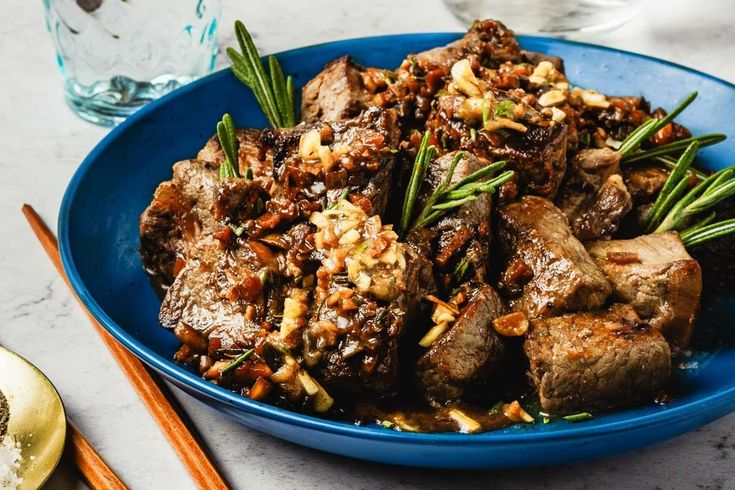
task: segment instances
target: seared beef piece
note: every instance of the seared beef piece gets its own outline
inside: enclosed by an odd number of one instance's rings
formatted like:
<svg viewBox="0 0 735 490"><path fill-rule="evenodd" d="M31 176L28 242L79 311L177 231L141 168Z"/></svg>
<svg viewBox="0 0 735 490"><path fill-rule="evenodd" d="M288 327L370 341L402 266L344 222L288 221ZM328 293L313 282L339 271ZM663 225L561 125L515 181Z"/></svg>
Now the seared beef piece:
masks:
<svg viewBox="0 0 735 490"><path fill-rule="evenodd" d="M239 144L238 149L239 170L241 175L244 175L246 169L251 168L255 181L260 181L264 183L269 183L272 178L272 172L273 168L272 156L262 146L259 141L261 133L260 129L237 129L236 133ZM197 159L214 163L218 167L226 159L217 135L213 135L206 144L197 154Z"/></svg>
<svg viewBox="0 0 735 490"><path fill-rule="evenodd" d="M220 182L215 164L198 160L184 160L173 165L173 179L160 184L151 203L141 216L139 224L142 259L148 273L165 287L172 282L176 272L176 259L186 260L200 238L212 233L219 228L218 222L251 217L257 214L259 206L258 202L267 199L265 192L255 183L242 179L230 179Z"/></svg>
<svg viewBox="0 0 735 490"><path fill-rule="evenodd" d="M546 199L534 196L524 196L520 201L501 207L499 211L499 244L504 250L506 265L501 277L502 290L510 299L511 308L515 311L523 311L529 318L546 317L567 311L590 310L601 307L611 292L611 286L578 240L574 237L562 212Z"/></svg>
<svg viewBox="0 0 735 490"><path fill-rule="evenodd" d="M599 241L589 245L588 250L600 269L605 273L613 287L614 299L631 304L642 318L664 334L671 343L682 349L688 345L693 330L702 290L701 270L699 264L689 256L676 232L668 232L641 236L630 240Z"/></svg>
<svg viewBox="0 0 735 490"><path fill-rule="evenodd" d="M230 354L235 350L251 346L260 328L259 321L266 320L268 303L260 277L264 272L274 278L280 274L278 262L270 250L263 244L256 242L241 241L235 249L224 249L220 241L210 238L199 241L197 253L191 257L166 293L159 315L159 321L166 329L171 329L178 338L196 354L207 354L216 359ZM248 313L248 307L254 308L253 313Z"/></svg>
<svg viewBox="0 0 735 490"><path fill-rule="evenodd" d="M377 106L394 108L400 116L404 134L409 134L410 128L420 128L428 116L434 95L443 87L453 65L458 61L465 58L471 58L475 64L493 68L507 61L519 62L521 58L521 52L513 33L500 22L492 20L476 21L466 34L460 39L445 46L408 56L396 71L396 80L390 82L386 90L377 94L373 101Z"/></svg>
<svg viewBox="0 0 735 490"><path fill-rule="evenodd" d="M573 232L577 238L583 241L589 241L612 235L616 232L622 220L632 208L632 200L620 174L620 155L615 151L606 148L582 150L577 154L570 165L567 178L563 185L557 203L569 221Z"/></svg>
<svg viewBox="0 0 735 490"><path fill-rule="evenodd" d="M492 324L493 320L506 313L506 308L497 293L487 284L467 286L461 290L468 299L462 306L458 317L444 333L432 343L428 350L417 361L417 377L420 389L429 403L441 404L459 398L470 384L484 382L501 367L506 355L507 348L506 341L496 333Z"/></svg>
<svg viewBox="0 0 735 490"><path fill-rule="evenodd" d="M623 170L624 180L633 200L636 205L647 203L654 200L662 188L670 173L667 169L657 165L640 165L636 164L626 166Z"/></svg>
<svg viewBox="0 0 735 490"><path fill-rule="evenodd" d="M564 415L582 411L597 411L651 401L664 389L671 374L671 353L668 345L660 333L642 321L630 305L616 304L604 311L574 313L552 318L532 320L523 349L530 361L530 376L539 395L542 409L549 413Z"/></svg>
<svg viewBox="0 0 735 490"><path fill-rule="evenodd" d="M332 388L351 393L374 393L386 395L395 393L398 389L399 367L398 349L400 341L418 322L425 312L425 304L420 301L427 294L433 292L433 280L430 262L409 247L403 247L406 267L403 271L397 267L392 271L394 284L389 288L390 292L385 298L379 298L374 294L361 292L342 276L331 276L327 288L322 293L317 289L317 302L321 293L326 299L322 301L304 334L304 360L316 377L328 390ZM330 298L346 294L359 306L357 310L345 310L344 303L338 301L333 304ZM375 287L377 275L371 274Z"/></svg>
<svg viewBox="0 0 735 490"><path fill-rule="evenodd" d="M731 290L735 289L735 235L727 235L690 248L691 255L701 264L704 282L709 286ZM735 218L735 197L731 197L715 207L718 221Z"/></svg>
<svg viewBox="0 0 735 490"><path fill-rule="evenodd" d="M283 197L297 202L301 200L314 203L325 200L328 206L338 201L346 189L349 193L347 198L371 214L382 214L385 210L389 196L390 184L395 159L391 151L397 147L400 134L395 111L371 107L356 118L338 123L323 122L312 125L301 125L287 129L265 129L260 141L272 151L276 178L283 189ZM305 142L316 133L319 142L311 147Z"/></svg>
<svg viewBox="0 0 735 490"><path fill-rule="evenodd" d="M474 104L470 105L470 99L460 94L448 94L437 97L437 110L433 111L427 123L427 127L445 150L464 150L492 161L507 160L510 169L516 170L519 178L517 184L522 191L554 199L566 171L567 125L553 122L547 117L526 106L525 115L515 121L526 127L525 132L509 129L501 131L491 131L483 129L481 110L474 110L481 106ZM523 105L522 101L513 94L492 90L495 99Z"/></svg>
<svg viewBox="0 0 735 490"><path fill-rule="evenodd" d="M492 195L483 194L476 199L457 208L429 226L436 238L433 242L433 250L430 255L437 269L442 287L449 287L452 280L452 273L462 259L468 262L466 278L473 276L479 281L484 281L490 245L490 229L492 213ZM426 201L439 185L445 181L452 162L458 152L451 152L436 159L429 164L424 182L418 198L417 209L422 209ZM451 182L453 184L491 163L466 152L455 168Z"/></svg>
<svg viewBox="0 0 735 490"><path fill-rule="evenodd" d="M595 194L582 211L572 220L571 225L574 235L579 239L585 242L611 236L616 232L622 220L632 208L632 201L629 193L619 174L615 174L609 178Z"/></svg>
<svg viewBox="0 0 735 490"><path fill-rule="evenodd" d="M350 56L345 55L331 62L314 78L307 83L302 90L301 120L309 125L318 121L338 122L358 116L366 108L372 104L372 100L378 90L384 90L388 80L394 76L390 71L376 68L365 68L354 62Z"/></svg>

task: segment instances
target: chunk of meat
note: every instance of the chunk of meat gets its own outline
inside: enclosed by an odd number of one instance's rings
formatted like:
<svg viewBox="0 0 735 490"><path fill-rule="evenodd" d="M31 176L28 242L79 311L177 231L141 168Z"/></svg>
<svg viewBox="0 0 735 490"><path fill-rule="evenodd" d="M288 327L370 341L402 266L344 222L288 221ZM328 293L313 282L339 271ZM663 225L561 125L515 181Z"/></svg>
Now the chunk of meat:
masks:
<svg viewBox="0 0 735 490"><path fill-rule="evenodd" d="M338 122L358 116L361 112L371 104L374 96L379 89L384 89L388 80L393 76L389 71L376 68L365 68L354 62L351 57L346 55L331 62L314 78L307 83L302 90L301 120L309 125L318 121L325 121Z"/></svg>
<svg viewBox="0 0 735 490"><path fill-rule="evenodd" d="M272 159L272 155L264 149L260 143L261 130L257 129L236 129L236 135L239 143L238 150L238 162L240 175L244 175L246 169L250 168L253 173L254 179L268 184L272 178L273 164ZM202 149L197 153L197 159L216 164L217 169L224 162L225 156L217 135L213 135L208 141Z"/></svg>
<svg viewBox="0 0 735 490"><path fill-rule="evenodd" d="M623 219L632 209L632 199L619 174L613 174L592 197L579 214L575 216L571 222L572 231L577 238L585 242L611 236L617 231Z"/></svg>
<svg viewBox="0 0 735 490"><path fill-rule="evenodd" d="M323 122L312 125L300 125L294 128L264 130L261 140L265 146L273 151L273 159L277 180L287 198L312 202L326 201L326 207L341 199L343 192L348 191L348 200L365 208L369 214L381 214L386 210L395 158L392 152L397 147L400 134L395 111L371 107L356 118L338 123Z"/></svg>
<svg viewBox="0 0 735 490"><path fill-rule="evenodd" d="M643 204L654 200L663 186L669 175L669 171L665 168L655 165L628 165L623 171L624 180L633 200L636 205Z"/></svg>
<svg viewBox="0 0 735 490"><path fill-rule="evenodd" d="M550 198L555 197L566 171L567 125L559 123L536 111L517 96L497 90L480 82L481 87L488 98L497 101L490 113L501 110L499 104L509 104L517 109L521 116L508 114L501 119L506 124L512 116L513 128L491 126L494 121L484 121L482 108L485 103L482 98L450 93L439 95L436 100L437 109L431 113L426 126L445 150L463 150L492 161L505 160L518 175L518 184L522 191ZM515 114L516 110L506 110Z"/></svg>
<svg viewBox="0 0 735 490"><path fill-rule="evenodd" d="M173 165L173 179L160 184L151 203L141 215L139 222L141 254L146 271L165 287L171 284L177 272L177 262L182 263L191 257L200 239L213 233L220 228L219 222L238 221L258 215L263 202L268 196L257 183L243 179L227 179L220 182L216 165L202 160L184 160Z"/></svg>
<svg viewBox="0 0 735 490"><path fill-rule="evenodd" d="M219 241L207 237L198 243L198 252L188 261L167 292L161 306L159 321L163 327L173 330L174 334L186 345L199 354L207 353L215 359L233 350L251 346L260 328L258 321L265 319L268 306L261 275L265 274L275 277L280 273L277 259L267 247L257 242L243 242L234 250L224 249Z"/></svg>
<svg viewBox="0 0 735 490"><path fill-rule="evenodd" d="M569 314L557 317L532 320L523 348L530 362L530 377L538 393L543 411L564 416L575 412L605 410L653 400L665 387L671 375L671 354L668 344L658 331L641 321L632 307L615 303L608 310Z"/></svg>
<svg viewBox="0 0 735 490"><path fill-rule="evenodd" d="M523 311L530 318L554 316L562 311L591 310L601 307L611 292L611 287L604 275L597 267L581 243L572 234L565 216L548 200L534 196L524 196L520 201L501 207L499 211L499 243L504 250L506 265L500 281L503 289L510 299L511 308L515 311Z"/></svg>
<svg viewBox="0 0 735 490"><path fill-rule="evenodd" d="M431 256L441 278L440 283L446 287L450 286L454 271L462 261L466 262L464 278L474 277L479 281L484 281L490 250L490 231L492 212L492 195L483 193L476 199L454 210L429 226L435 235ZM428 167L425 180L420 191L417 208L421 209L434 191L446 180L451 164L459 152L450 152L432 161ZM462 151L462 157L456 165L450 183L455 184L472 173L485 167L492 162Z"/></svg>
<svg viewBox="0 0 735 490"><path fill-rule="evenodd" d="M615 299L631 304L640 316L663 334L673 344L682 349L687 346L692 334L702 291L702 278L699 263L690 257L676 232L669 232L641 236L633 239L592 242L588 249L593 258L612 284ZM623 254L631 260L617 260Z"/></svg>
<svg viewBox="0 0 735 490"><path fill-rule="evenodd" d="M521 55L519 46L512 31L508 29L500 22L492 20L476 21L461 39L447 45L409 56L403 62L396 70L396 79L388 84L386 90L377 94L373 101L378 106L395 109L400 117L404 134L413 129L421 127L429 114L434 95L443 87L453 65L458 61L470 57L477 66L495 67L507 61L520 61Z"/></svg>
<svg viewBox="0 0 735 490"><path fill-rule="evenodd" d="M458 317L444 333L432 343L430 347L417 361L417 378L419 386L427 401L439 404L459 398L470 384L484 382L501 367L506 355L507 348L506 341L497 334L491 322L506 313L506 308L497 293L487 284L465 288L463 292L469 299L463 304Z"/></svg>

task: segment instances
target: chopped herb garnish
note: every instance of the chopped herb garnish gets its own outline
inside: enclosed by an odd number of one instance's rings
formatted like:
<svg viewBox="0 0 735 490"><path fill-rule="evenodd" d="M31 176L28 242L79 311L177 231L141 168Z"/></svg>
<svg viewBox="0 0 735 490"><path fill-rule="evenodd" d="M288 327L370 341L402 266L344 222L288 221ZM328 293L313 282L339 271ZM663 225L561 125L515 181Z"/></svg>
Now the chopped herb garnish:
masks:
<svg viewBox="0 0 735 490"><path fill-rule="evenodd" d="M349 191L346 187L342 192L339 199L327 207L326 210L330 210L336 208L342 201L346 200L347 197L349 193Z"/></svg>
<svg viewBox="0 0 735 490"><path fill-rule="evenodd" d="M237 237L241 237L245 230L245 227L241 225L240 226L236 226L232 224L228 225L232 231Z"/></svg>
<svg viewBox="0 0 735 490"><path fill-rule="evenodd" d="M238 149L239 143L236 134L234 123L231 116L226 112L221 121L218 122L216 129L217 135L224 154L225 158L220 166L219 173L220 179L233 178L239 178L240 176L238 169L239 162L238 157Z"/></svg>
<svg viewBox="0 0 735 490"><path fill-rule="evenodd" d="M587 412L582 412L574 414L573 414L562 417L565 420L572 423L577 422L588 420L593 418L593 415Z"/></svg>
<svg viewBox="0 0 735 490"><path fill-rule="evenodd" d="M267 268L262 268L259 273L259 277L261 284L261 285L265 286L268 282L269 278L269 272Z"/></svg>
<svg viewBox="0 0 735 490"><path fill-rule="evenodd" d="M486 98L484 98L482 104L482 118L483 126L490 120L491 108L491 106L490 101Z"/></svg>
<svg viewBox="0 0 735 490"><path fill-rule="evenodd" d="M501 410L504 404L505 403L501 400L496 403L496 404L492 406L490 410L493 411L497 411Z"/></svg>
<svg viewBox="0 0 735 490"><path fill-rule="evenodd" d="M292 76L285 77L279 62L275 56L269 56L268 61L270 74L267 74L257 50L248 31L241 21L235 21L235 32L240 48L240 52L231 47L226 50L232 62L231 70L240 81L251 89L266 118L274 128L289 127L295 126L297 120L295 102L295 94Z"/></svg>
<svg viewBox="0 0 735 490"><path fill-rule="evenodd" d="M503 100L498 103L495 107L494 113L496 117L500 117L507 118L511 117L514 110L515 106L514 102L507 100Z"/></svg>
<svg viewBox="0 0 735 490"><path fill-rule="evenodd" d="M248 359L254 354L254 349L250 349L244 353L234 360L221 371L221 375L227 374L234 370Z"/></svg>
<svg viewBox="0 0 735 490"><path fill-rule="evenodd" d="M469 266L470 265L470 261L468 257L463 257L457 264L453 272L453 275L457 283L461 282L466 274Z"/></svg>
<svg viewBox="0 0 735 490"><path fill-rule="evenodd" d="M471 140L475 141L477 137L477 130L474 128L470 128L470 136Z"/></svg>
<svg viewBox="0 0 735 490"><path fill-rule="evenodd" d="M382 427L390 429L394 427L396 425L392 422L387 420L384 420L379 422L379 425L384 426Z"/></svg>

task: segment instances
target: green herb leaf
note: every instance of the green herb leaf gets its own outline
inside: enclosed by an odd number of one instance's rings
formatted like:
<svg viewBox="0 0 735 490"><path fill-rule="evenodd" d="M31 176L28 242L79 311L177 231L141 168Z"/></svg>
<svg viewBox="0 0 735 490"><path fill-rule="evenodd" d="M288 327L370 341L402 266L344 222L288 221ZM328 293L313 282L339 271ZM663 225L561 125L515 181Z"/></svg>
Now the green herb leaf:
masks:
<svg viewBox="0 0 735 490"><path fill-rule="evenodd" d="M650 119L645 122L630 134L622 143L618 150L623 158L638 149L642 143L670 122L695 100L697 96L697 92L692 92L672 111L660 120Z"/></svg>
<svg viewBox="0 0 735 490"><path fill-rule="evenodd" d="M722 142L727 138L725 134L719 133L705 134L672 142L672 143L661 145L651 149L630 153L623 157L622 161L629 163L649 159L674 153L685 150L692 142L697 141L701 147L713 145Z"/></svg>
<svg viewBox="0 0 735 490"><path fill-rule="evenodd" d="M694 226L680 233L680 237L684 243L685 247L689 247L701 244L708 241L735 233L735 219L730 219L703 226Z"/></svg>
<svg viewBox="0 0 735 490"><path fill-rule="evenodd" d="M562 417L565 420L572 423L577 422L588 420L593 418L593 414L586 412L582 412L574 414L573 414Z"/></svg>
<svg viewBox="0 0 735 490"><path fill-rule="evenodd" d="M423 136L418 150L415 159L411 175L409 181L402 209L401 218L399 225L399 234L402 235L408 230L420 187L425 175L428 164L433 157L436 151L435 147L429 145L429 140L431 135L428 130Z"/></svg>
<svg viewBox="0 0 735 490"><path fill-rule="evenodd" d="M216 132L225 156L225 160L220 166L220 179L240 177L238 169L239 162L238 157L238 149L239 143L237 139L234 123L231 116L226 112L221 120L217 125Z"/></svg>
<svg viewBox="0 0 735 490"><path fill-rule="evenodd" d="M507 118L511 117L515 108L514 102L507 100L503 100L498 103L495 107L494 113L496 117L500 117Z"/></svg>
<svg viewBox="0 0 735 490"><path fill-rule="evenodd" d="M238 20L235 24L235 32L241 52L229 47L226 51L232 62L231 69L236 78L251 89L266 118L274 128L295 126L297 120L295 102L295 94L292 77L285 77L279 62L273 55L268 58L270 77L266 72L257 49L254 44L251 36L242 22Z"/></svg>
<svg viewBox="0 0 735 490"><path fill-rule="evenodd" d="M245 227L241 225L240 226L236 226L232 224L229 225L229 226L234 234L238 237L242 236L245 230Z"/></svg>
<svg viewBox="0 0 735 490"><path fill-rule="evenodd" d="M254 349L250 349L234 360L221 371L221 375L227 374L234 370L248 359L254 354Z"/></svg>
<svg viewBox="0 0 735 490"><path fill-rule="evenodd" d="M454 270L453 273L456 283L461 283L461 282L466 274L470 264L470 261L468 257L464 257L459 261Z"/></svg>

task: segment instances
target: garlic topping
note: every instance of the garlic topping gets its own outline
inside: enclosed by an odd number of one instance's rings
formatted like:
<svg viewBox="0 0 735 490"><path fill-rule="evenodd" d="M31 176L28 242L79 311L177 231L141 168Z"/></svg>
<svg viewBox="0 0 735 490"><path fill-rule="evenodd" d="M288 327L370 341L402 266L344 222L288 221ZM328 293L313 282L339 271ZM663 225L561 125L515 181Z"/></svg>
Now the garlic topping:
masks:
<svg viewBox="0 0 735 490"><path fill-rule="evenodd" d="M482 97L482 91L480 88L480 83L473 72L471 66L469 59L463 59L458 61L452 66L451 71L452 78L457 87L461 92L470 97Z"/></svg>
<svg viewBox="0 0 735 490"><path fill-rule="evenodd" d="M300 136L298 152L299 157L305 161L320 161L326 171L330 170L336 162L329 147L321 144L321 135L317 129L313 129Z"/></svg>

